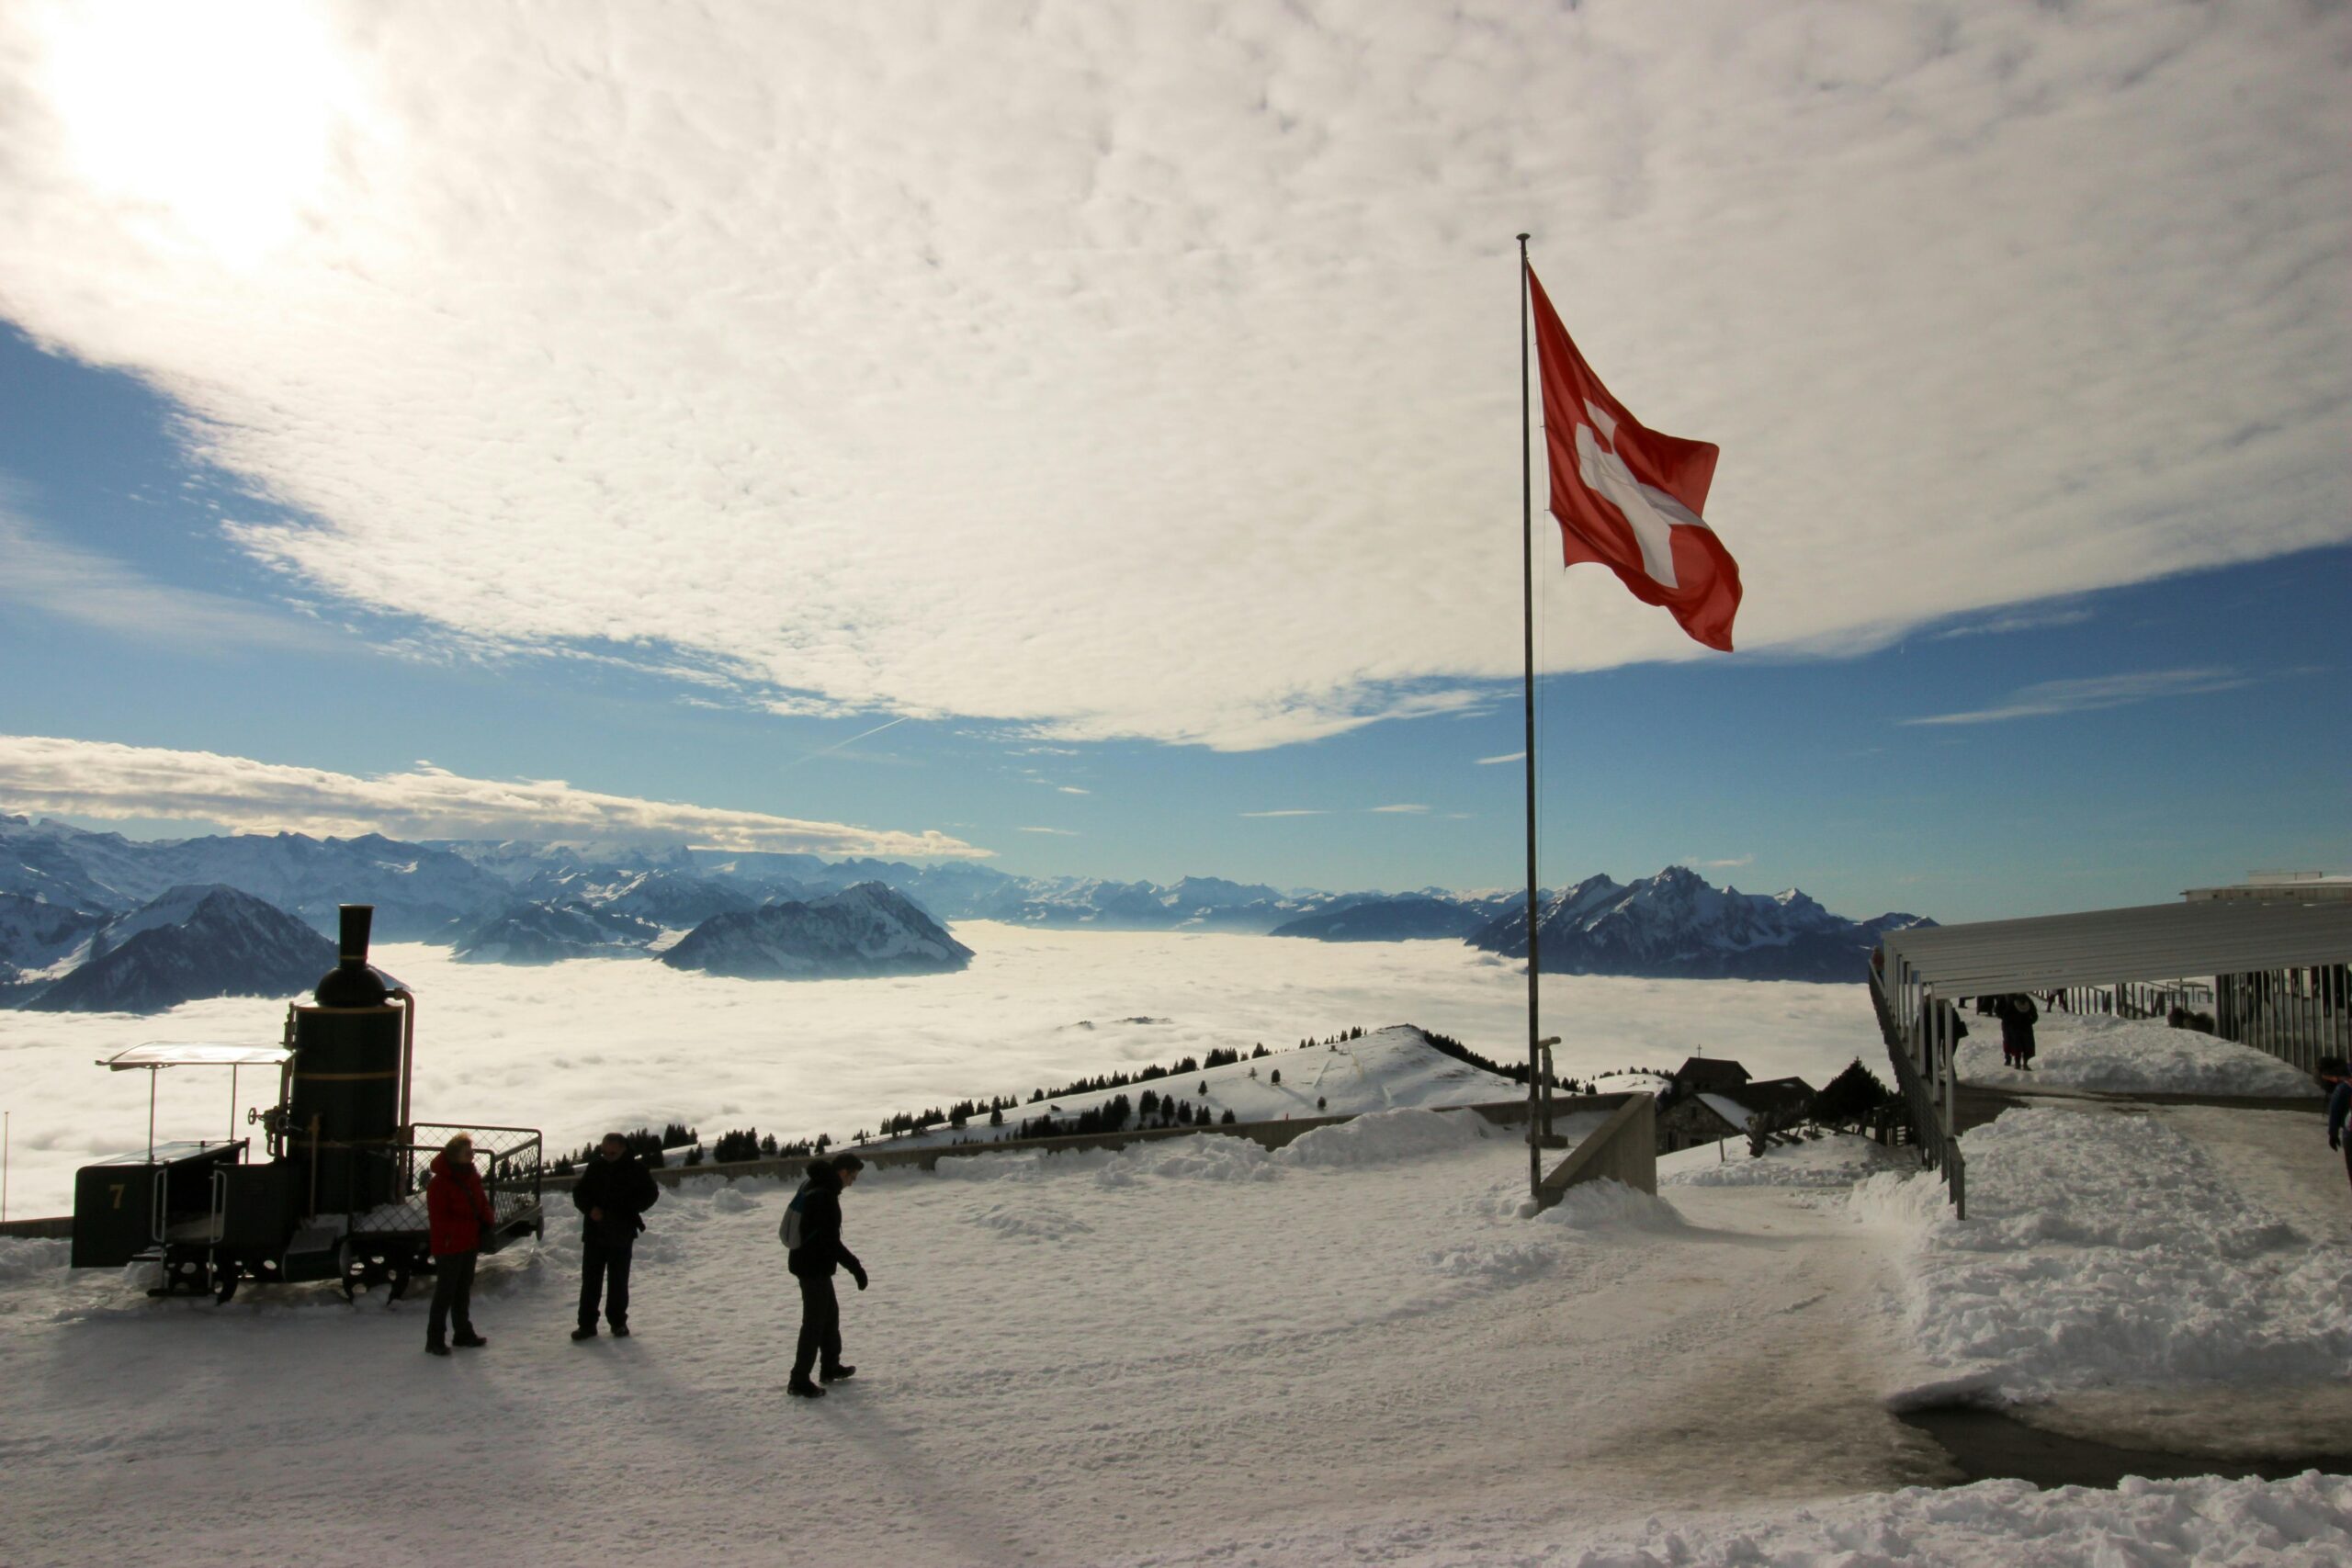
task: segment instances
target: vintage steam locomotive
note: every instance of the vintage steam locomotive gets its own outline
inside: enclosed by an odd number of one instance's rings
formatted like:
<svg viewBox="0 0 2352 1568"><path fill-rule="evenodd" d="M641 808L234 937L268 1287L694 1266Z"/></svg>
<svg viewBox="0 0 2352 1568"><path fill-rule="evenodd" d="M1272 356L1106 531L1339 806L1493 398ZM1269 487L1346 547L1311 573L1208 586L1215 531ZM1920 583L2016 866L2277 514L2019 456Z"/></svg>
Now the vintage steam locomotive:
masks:
<svg viewBox="0 0 2352 1568"><path fill-rule="evenodd" d="M339 1280L346 1294L384 1283L397 1299L415 1274L431 1272L424 1189L431 1160L458 1126L413 1124L409 1117L416 998L368 964L372 905L341 907L339 964L320 981L311 1005L289 1004L280 1045L161 1044L136 1046L99 1064L117 1070L226 1066L232 1074L229 1138L156 1144L152 1076L148 1146L78 1170L70 1261L77 1269L158 1263L156 1295L210 1293L225 1303L243 1280L269 1282ZM484 1251L543 1231L541 1138L537 1130L469 1125L497 1220ZM251 1136L237 1136L235 1074L251 1067L277 1069L280 1088L275 1106L246 1114L261 1130L267 1158L254 1159Z"/></svg>

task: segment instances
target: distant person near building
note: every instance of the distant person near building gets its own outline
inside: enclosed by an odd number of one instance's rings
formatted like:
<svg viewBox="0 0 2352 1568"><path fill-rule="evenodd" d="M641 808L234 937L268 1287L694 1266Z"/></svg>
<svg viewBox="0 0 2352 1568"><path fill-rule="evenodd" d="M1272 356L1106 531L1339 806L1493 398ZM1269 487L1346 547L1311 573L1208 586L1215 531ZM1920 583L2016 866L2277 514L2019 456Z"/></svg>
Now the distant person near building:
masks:
<svg viewBox="0 0 2352 1568"><path fill-rule="evenodd" d="M857 1370L842 1361L839 1310L833 1278L837 1267L847 1269L861 1292L869 1286L866 1269L842 1241L841 1194L854 1183L865 1164L855 1155L846 1153L812 1161L780 1224L779 1236L787 1249L788 1266L798 1282L802 1302L802 1319L787 1393L802 1399L824 1397L825 1390L809 1377L813 1370L825 1384L846 1380Z"/></svg>
<svg viewBox="0 0 2352 1568"><path fill-rule="evenodd" d="M2006 1066L2021 1070L2031 1070L2031 1062L2036 1053L2035 1024L2040 1013L2030 994L2014 993L1996 998L1993 1010L2001 1023L2003 1054Z"/></svg>
<svg viewBox="0 0 2352 1568"><path fill-rule="evenodd" d="M582 1275L574 1341L595 1337L601 1296L604 1317L614 1337L628 1337L629 1279L635 1237L646 1228L641 1214L659 1200L659 1188L620 1133L605 1134L596 1157L589 1161L572 1188L572 1202L583 1218Z"/></svg>
<svg viewBox="0 0 2352 1568"><path fill-rule="evenodd" d="M476 1332L470 1318L470 1295L480 1247L495 1229L495 1214L474 1161L471 1137L461 1133L448 1140L442 1152L432 1160L425 1195L429 1227L429 1245L435 1262L435 1287L429 1312L426 1350L435 1356L448 1356L450 1345L468 1348L487 1346L486 1338ZM453 1320L455 1337L444 1337Z"/></svg>

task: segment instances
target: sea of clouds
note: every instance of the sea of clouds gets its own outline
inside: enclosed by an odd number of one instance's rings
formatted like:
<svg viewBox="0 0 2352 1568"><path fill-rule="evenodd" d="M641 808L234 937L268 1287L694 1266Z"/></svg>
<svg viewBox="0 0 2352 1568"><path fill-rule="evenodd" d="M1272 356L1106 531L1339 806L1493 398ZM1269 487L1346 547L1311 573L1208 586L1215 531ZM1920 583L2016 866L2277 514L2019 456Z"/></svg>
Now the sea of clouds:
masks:
<svg viewBox="0 0 2352 1568"><path fill-rule="evenodd" d="M1524 970L1455 942L1328 943L1244 935L1047 931L984 921L956 928L978 955L967 972L944 976L800 982L746 981L681 972L643 960L581 960L538 968L457 964L442 947L381 946L375 958L420 997L413 1113L418 1121L542 1127L552 1147L576 1146L610 1126L684 1122L706 1134L746 1125L786 1137L853 1134L891 1112L1005 1094L1225 1047L1289 1049L1304 1037L1408 1021L1451 1036L1498 1061L1524 1055ZM1760 1078L1795 1073L1818 1085L1856 1057L1883 1056L1860 986L1544 976L1544 1032L1559 1034L1558 1069L1577 1077L1634 1064L1671 1066L1693 1052L1736 1057ZM185 1005L157 1017L0 1012L0 1107L11 1112L11 1215L64 1213L74 1167L144 1143L148 1082L94 1066L105 1055L148 1040L275 1043L282 1027L283 1003L234 998ZM172 1069L157 1086L158 1135L220 1138L232 1124L229 1076L215 1069ZM272 1075L245 1073L235 1116L275 1097Z"/></svg>

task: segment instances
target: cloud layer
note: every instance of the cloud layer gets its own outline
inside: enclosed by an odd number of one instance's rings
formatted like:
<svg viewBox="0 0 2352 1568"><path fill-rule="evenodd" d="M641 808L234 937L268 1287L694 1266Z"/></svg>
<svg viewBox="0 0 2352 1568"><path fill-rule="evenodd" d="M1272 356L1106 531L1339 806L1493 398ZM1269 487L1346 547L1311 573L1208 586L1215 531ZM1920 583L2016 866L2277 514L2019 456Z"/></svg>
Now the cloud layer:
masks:
<svg viewBox="0 0 2352 1568"><path fill-rule="evenodd" d="M669 7L467 2L114 26L110 12L27 4L0 17L0 311L56 350L142 375L187 410L189 443L263 496L232 537L303 592L417 618L454 643L610 653L717 679L786 710L991 717L1065 739L1133 735L1246 749L1324 735L1379 716L1459 711L1518 669L1516 230L1600 373L1646 421L1724 446L1711 513L1747 576L1742 646L1838 652L1939 617L2352 537L2346 448L2352 125L2339 107L2352 10L2312 7L1638 5L1370 4L1338 11L1204 3ZM1545 574L1553 668L1690 655L1672 623L1587 572Z"/></svg>
<svg viewBox="0 0 2352 1568"><path fill-rule="evenodd" d="M713 847L846 855L977 858L991 852L934 831L899 832L596 793L550 780L500 781L468 778L420 762L415 771L365 777L217 754L43 737L0 736L0 810L63 812L103 818L192 818L263 830L349 835L377 830L394 837L570 837L681 840Z"/></svg>
<svg viewBox="0 0 2352 1568"><path fill-rule="evenodd" d="M2229 669L2185 669L2127 672L2115 675L2038 682L2019 689L1994 707L1910 718L1898 722L1914 726L1959 726L1999 722L2016 718L2047 716L2123 706L2155 699L2233 690L2252 683L2254 678Z"/></svg>

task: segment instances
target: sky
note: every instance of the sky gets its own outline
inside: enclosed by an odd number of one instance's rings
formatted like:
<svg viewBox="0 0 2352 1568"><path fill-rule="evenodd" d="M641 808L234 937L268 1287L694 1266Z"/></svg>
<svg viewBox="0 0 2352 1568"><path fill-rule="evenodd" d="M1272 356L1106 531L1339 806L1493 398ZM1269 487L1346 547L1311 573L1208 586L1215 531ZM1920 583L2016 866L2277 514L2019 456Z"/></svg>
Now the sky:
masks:
<svg viewBox="0 0 2352 1568"><path fill-rule="evenodd" d="M607 835L985 862L1010 872L1343 888L1513 886L1523 868L1517 233L1594 370L1650 425L1722 446L1707 515L1747 583L1732 655L1706 651L1538 525L1542 879L1639 875L1677 861L1751 890L1799 886L1842 911L1976 919L2160 900L2258 868L2352 868L2342 608L2352 581L2352 124L2341 113L2352 35L2344 6L2225 4L1918 5L868 5L836 14L729 4L311 6L20 5L0 21L0 807L151 835L277 829L427 837Z"/></svg>

